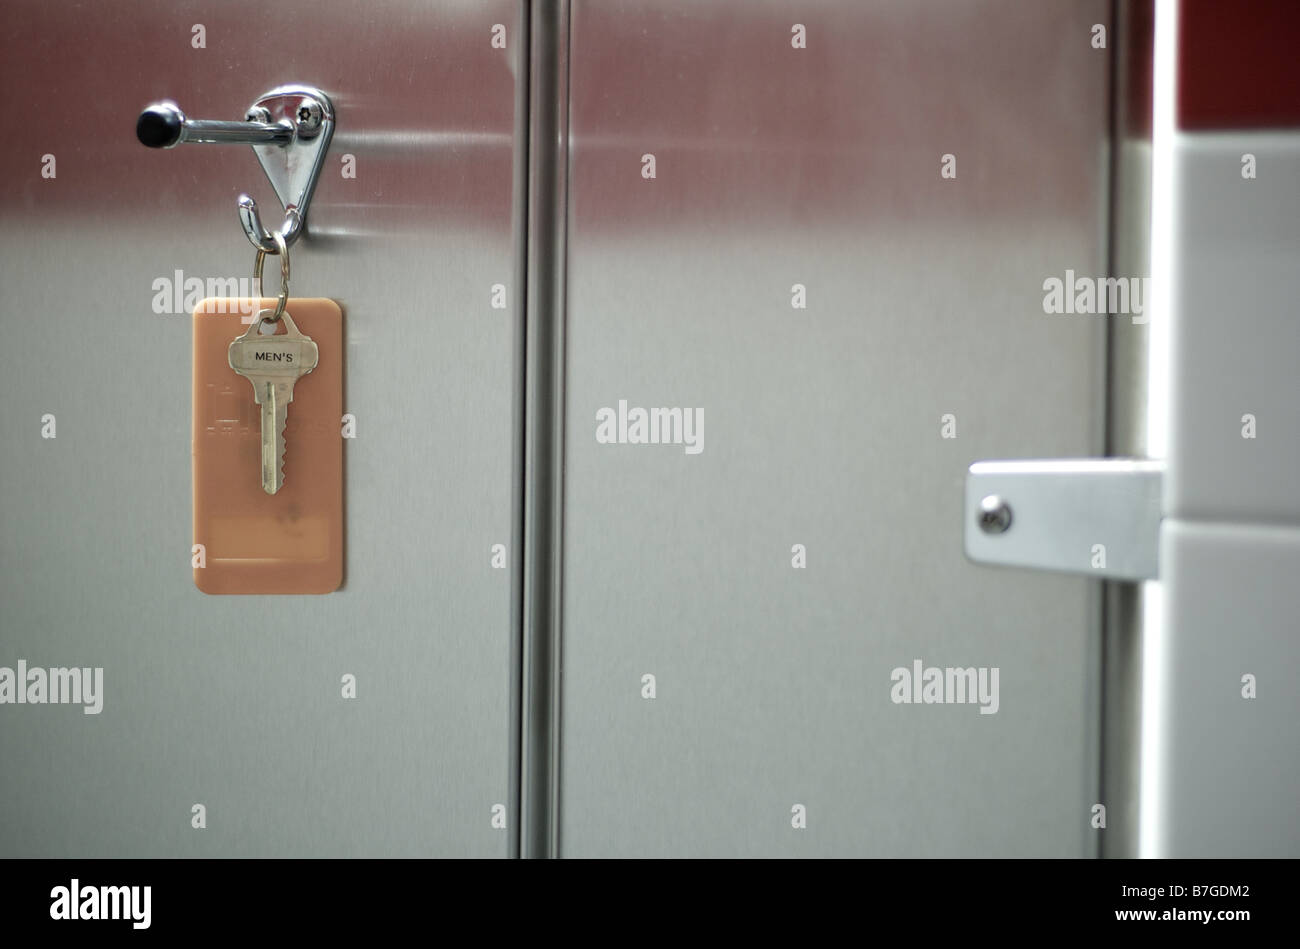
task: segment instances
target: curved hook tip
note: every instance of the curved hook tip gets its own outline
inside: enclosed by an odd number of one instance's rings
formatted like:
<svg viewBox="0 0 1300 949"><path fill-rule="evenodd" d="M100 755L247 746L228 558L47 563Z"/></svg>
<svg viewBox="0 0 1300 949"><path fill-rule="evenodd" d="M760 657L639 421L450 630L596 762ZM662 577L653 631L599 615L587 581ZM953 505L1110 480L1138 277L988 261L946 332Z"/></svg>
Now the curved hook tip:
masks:
<svg viewBox="0 0 1300 949"><path fill-rule="evenodd" d="M269 253L276 252L277 246L273 238L263 225L255 200L247 194L240 194L238 201L238 211L241 225L249 241L258 249Z"/></svg>
<svg viewBox="0 0 1300 949"><path fill-rule="evenodd" d="M256 202L252 197L246 194L240 194L238 201L238 211L242 227L249 241L257 248L268 253L277 253L277 246L274 236L262 224ZM300 235L302 230L302 219L297 209L291 206L286 212L285 220L279 232L287 245L292 245Z"/></svg>

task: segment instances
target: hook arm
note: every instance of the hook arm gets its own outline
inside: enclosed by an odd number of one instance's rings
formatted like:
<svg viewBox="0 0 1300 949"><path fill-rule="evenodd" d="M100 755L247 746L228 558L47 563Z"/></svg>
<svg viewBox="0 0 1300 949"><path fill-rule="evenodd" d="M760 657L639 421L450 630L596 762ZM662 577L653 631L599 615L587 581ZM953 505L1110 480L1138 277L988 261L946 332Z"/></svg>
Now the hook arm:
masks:
<svg viewBox="0 0 1300 949"><path fill-rule="evenodd" d="M287 120L276 123L249 121L238 122L189 119L174 102L167 100L148 105L138 118L136 130L138 140L144 145L154 148L172 148L184 143L263 145L289 146L295 139L295 127Z"/></svg>

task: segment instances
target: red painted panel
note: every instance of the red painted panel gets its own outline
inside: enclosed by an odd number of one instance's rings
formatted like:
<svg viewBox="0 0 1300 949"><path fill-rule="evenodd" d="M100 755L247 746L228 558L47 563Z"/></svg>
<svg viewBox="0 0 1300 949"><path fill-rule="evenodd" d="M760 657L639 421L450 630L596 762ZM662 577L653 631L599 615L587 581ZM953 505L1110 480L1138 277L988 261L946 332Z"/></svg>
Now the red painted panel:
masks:
<svg viewBox="0 0 1300 949"><path fill-rule="evenodd" d="M1186 130L1300 127L1300 0L1250 0L1244 3L1221 0L1181 0L1179 11L1178 126Z"/></svg>

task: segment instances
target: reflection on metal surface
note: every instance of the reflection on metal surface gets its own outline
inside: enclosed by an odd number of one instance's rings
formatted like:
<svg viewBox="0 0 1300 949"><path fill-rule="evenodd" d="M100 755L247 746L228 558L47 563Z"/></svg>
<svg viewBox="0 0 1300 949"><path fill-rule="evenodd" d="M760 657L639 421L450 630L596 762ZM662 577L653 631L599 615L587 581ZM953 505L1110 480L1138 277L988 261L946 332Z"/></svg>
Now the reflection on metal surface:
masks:
<svg viewBox="0 0 1300 949"><path fill-rule="evenodd" d="M1163 458L1168 452L1171 323L1174 317L1172 304L1175 203L1174 159L1179 0L1156 0L1153 41L1153 69L1150 255L1151 274L1157 288L1166 288L1155 300L1147 343L1146 386L1147 390L1146 453ZM1166 769L1169 728L1165 718L1170 689L1166 665L1171 637L1165 621L1162 586L1147 583L1143 596L1140 678L1140 790L1137 856L1148 858L1165 856L1161 815L1169 803Z"/></svg>
<svg viewBox="0 0 1300 949"><path fill-rule="evenodd" d="M498 149L511 146L512 136L506 133L485 132L478 130L436 130L409 128L403 129L338 132L335 137L335 147L341 150L352 149L363 149L372 153L398 152L416 150L426 153L433 152L455 153L459 149Z"/></svg>

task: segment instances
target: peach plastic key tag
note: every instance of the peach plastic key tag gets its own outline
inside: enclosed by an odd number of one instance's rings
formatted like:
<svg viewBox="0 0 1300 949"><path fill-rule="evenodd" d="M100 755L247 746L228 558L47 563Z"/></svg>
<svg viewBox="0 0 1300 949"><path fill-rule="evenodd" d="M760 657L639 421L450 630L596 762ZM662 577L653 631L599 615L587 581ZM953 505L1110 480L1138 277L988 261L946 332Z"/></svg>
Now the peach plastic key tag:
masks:
<svg viewBox="0 0 1300 949"><path fill-rule="evenodd" d="M208 594L296 594L332 592L343 579L342 312L331 299L287 299L287 287L279 301L206 299L194 310L193 472L194 584ZM272 426L269 456L262 430L269 421ZM246 332L240 313L257 313ZM267 327L272 306L284 315Z"/></svg>

